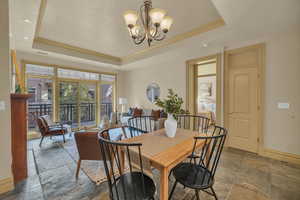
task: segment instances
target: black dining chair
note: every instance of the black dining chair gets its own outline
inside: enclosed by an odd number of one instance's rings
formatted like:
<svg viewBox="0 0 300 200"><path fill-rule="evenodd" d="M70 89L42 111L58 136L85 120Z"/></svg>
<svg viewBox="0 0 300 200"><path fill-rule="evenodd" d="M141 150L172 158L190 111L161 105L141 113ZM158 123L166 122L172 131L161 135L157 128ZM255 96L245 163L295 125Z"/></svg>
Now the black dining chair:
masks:
<svg viewBox="0 0 300 200"><path fill-rule="evenodd" d="M183 114L179 114L181 115L177 115L177 127L179 128L191 130L196 131L200 133L208 133L209 128L210 124L210 119L204 116L200 115L195 115ZM196 159L200 157L196 154L196 153L193 155L191 155L187 158L191 158ZM172 169L171 172L173 171Z"/></svg>
<svg viewBox="0 0 300 200"><path fill-rule="evenodd" d="M200 132L203 133L207 133L210 123L210 119L204 116L198 115L180 114L181 115L176 115L177 119L177 126L178 128L187 129Z"/></svg>
<svg viewBox="0 0 300 200"><path fill-rule="evenodd" d="M154 196L156 191L156 187L153 180L148 176L144 172L142 157L141 152L141 148L142 144L138 143L134 143L116 142L109 140L109 133L107 129L98 134L99 139L100 147L103 158L104 166L107 177L109 189L109 194L110 200L154 200ZM121 151L126 155L126 159L122 156ZM124 166L122 170L122 165Z"/></svg>
<svg viewBox="0 0 300 200"><path fill-rule="evenodd" d="M176 166L173 170L173 174L175 181L169 197L170 200L178 183L182 184L184 186L195 190L195 194L197 199L198 200L200 199L199 195L199 191L203 191L213 196L217 200L217 196L213 188L214 180L220 157L223 149L227 134L227 130L223 127L215 126L214 131L216 135L210 136L204 136L194 137L193 155L197 148L196 148L199 143L202 143L202 146L200 154L200 159L196 160L191 157L188 162L183 162Z"/></svg>
<svg viewBox="0 0 300 200"><path fill-rule="evenodd" d="M130 132L131 137L133 137L141 135L145 133L147 133L151 132L155 130L155 124L156 120L151 116L142 116L138 117L134 117L129 119L128 122L128 128Z"/></svg>

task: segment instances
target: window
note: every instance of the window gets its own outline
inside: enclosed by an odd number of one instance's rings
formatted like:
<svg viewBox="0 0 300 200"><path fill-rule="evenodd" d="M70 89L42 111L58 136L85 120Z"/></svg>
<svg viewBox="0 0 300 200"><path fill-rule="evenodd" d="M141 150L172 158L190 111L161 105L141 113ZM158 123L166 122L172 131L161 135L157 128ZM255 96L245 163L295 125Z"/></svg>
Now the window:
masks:
<svg viewBox="0 0 300 200"><path fill-rule="evenodd" d="M30 64L26 64L26 74L39 75L48 75L53 76L54 74L54 68L52 67L43 66Z"/></svg>
<svg viewBox="0 0 300 200"><path fill-rule="evenodd" d="M108 83L109 84L100 84L101 95L100 102L101 103L100 110L100 116L103 117L107 117L109 118L113 110L113 102L114 98L113 89L113 85Z"/></svg>
<svg viewBox="0 0 300 200"><path fill-rule="evenodd" d="M100 77L101 80L104 81L111 82L115 81L115 76L113 75L109 75L101 74Z"/></svg>
<svg viewBox="0 0 300 200"><path fill-rule="evenodd" d="M40 78L30 77L27 79L27 83L28 93L34 95L28 99L28 126L30 130L37 130L38 126L37 128L36 118L43 115L49 115L51 118L53 114L52 89L53 87L53 81L50 79L44 78Z"/></svg>
<svg viewBox="0 0 300 200"><path fill-rule="evenodd" d="M42 115L50 115L53 121L60 121L64 123L69 123L73 128L88 127L96 126L100 121L102 117L107 116L109 117L115 105L115 84L116 76L92 72L81 71L72 69L67 69L56 66L52 67L33 64L25 64L25 80L26 80L27 92L34 95L29 99L28 108L30 115L28 120L29 128L37 130L35 119Z"/></svg>
<svg viewBox="0 0 300 200"><path fill-rule="evenodd" d="M99 80L99 75L97 73L85 72L75 70L63 69L59 68L58 71L58 77L63 78L69 78L85 80Z"/></svg>

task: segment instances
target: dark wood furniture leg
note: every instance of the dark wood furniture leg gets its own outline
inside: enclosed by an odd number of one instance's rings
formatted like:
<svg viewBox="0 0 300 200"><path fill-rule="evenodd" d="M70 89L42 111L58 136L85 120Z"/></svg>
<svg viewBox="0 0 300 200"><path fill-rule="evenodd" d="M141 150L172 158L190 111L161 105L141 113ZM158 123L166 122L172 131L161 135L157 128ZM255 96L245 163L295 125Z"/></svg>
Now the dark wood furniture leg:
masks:
<svg viewBox="0 0 300 200"><path fill-rule="evenodd" d="M77 180L78 178L78 177L80 169L81 163L81 159L79 159L77 163L76 177Z"/></svg>

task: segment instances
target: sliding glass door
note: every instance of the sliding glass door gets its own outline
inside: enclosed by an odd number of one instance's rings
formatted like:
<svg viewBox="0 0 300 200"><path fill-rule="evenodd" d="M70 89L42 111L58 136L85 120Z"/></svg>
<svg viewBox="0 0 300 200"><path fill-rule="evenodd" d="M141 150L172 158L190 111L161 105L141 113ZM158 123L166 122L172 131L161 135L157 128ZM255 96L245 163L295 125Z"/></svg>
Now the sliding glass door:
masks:
<svg viewBox="0 0 300 200"><path fill-rule="evenodd" d="M53 82L52 80L47 78L42 78L30 77L27 79L27 83L28 93L32 95L29 99L28 102L28 127L30 131L38 130L38 129L36 121L37 118L43 115L49 115L52 120L53 114L53 101L52 97L53 93Z"/></svg>
<svg viewBox="0 0 300 200"><path fill-rule="evenodd" d="M105 74L97 72L86 71L66 68L58 66L53 66L49 65L24 63L23 67L25 78L23 84L25 85L27 90L33 96L29 99L28 106L29 115L28 118L28 126L33 137L37 137L37 133L38 129L36 119L42 115L48 115L53 121L70 124L73 128L77 129L85 127L95 127L101 121L101 117L107 116L109 117L114 110L115 96L116 98L115 89L116 74Z"/></svg>
<svg viewBox="0 0 300 200"><path fill-rule="evenodd" d="M59 82L59 97L58 95L59 103L59 118L62 123L67 123L72 125L72 128L76 128L79 127L79 95L79 84L76 82Z"/></svg>
<svg viewBox="0 0 300 200"><path fill-rule="evenodd" d="M59 93L60 93L58 97L59 101L59 117L61 122L67 123L72 125L72 128L87 127L96 126L96 112L97 108L96 103L96 84L90 83L85 83L78 81L79 82L60 81L59 84Z"/></svg>
<svg viewBox="0 0 300 200"><path fill-rule="evenodd" d="M80 84L80 122L81 126L95 126L96 124L96 99L96 84L85 83L81 83L83 84Z"/></svg>
<svg viewBox="0 0 300 200"><path fill-rule="evenodd" d="M101 93L100 100L101 105L100 108L100 116L101 118L106 117L110 118L110 116L113 111L113 103L114 93L113 84L109 83L102 83L104 84L100 84L100 89Z"/></svg>

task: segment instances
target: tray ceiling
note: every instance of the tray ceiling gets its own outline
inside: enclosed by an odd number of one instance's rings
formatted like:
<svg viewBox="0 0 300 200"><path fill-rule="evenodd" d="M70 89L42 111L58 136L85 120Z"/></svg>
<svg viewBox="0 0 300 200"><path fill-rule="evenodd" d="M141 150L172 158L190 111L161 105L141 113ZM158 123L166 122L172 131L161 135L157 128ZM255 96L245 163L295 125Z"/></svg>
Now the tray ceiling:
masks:
<svg viewBox="0 0 300 200"><path fill-rule="evenodd" d="M145 45L137 46L132 43L122 16L123 12L129 9L137 10L142 5L143 1L139 0L128 0L124 1L116 0L91 0L87 1L77 0L41 0L41 7L37 24L35 38L36 38L34 47L42 49L55 51L58 53L66 53L66 50L88 55L90 60L96 57L105 62L116 64L122 64L122 58L129 58L133 55L137 55L156 48L160 48L164 46L218 27L224 25L224 22L216 9L210 0L189 0L189 3L181 0L152 0L153 7L163 8L168 11L168 14L174 18L174 23L165 41L153 43L151 49Z"/></svg>

